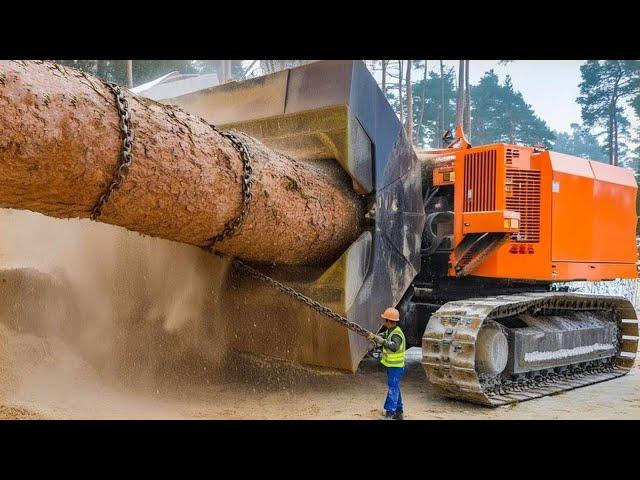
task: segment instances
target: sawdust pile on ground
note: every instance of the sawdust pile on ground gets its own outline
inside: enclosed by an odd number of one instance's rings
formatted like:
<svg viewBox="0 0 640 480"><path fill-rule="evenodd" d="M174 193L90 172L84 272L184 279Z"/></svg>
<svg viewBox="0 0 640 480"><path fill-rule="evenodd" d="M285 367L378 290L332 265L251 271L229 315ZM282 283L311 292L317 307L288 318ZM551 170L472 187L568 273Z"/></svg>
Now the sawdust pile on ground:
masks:
<svg viewBox="0 0 640 480"><path fill-rule="evenodd" d="M355 375L292 365L229 351L230 340L226 327L237 319L226 318L218 294L228 274L228 264L195 248L140 236L117 228L83 221L58 221L32 213L0 211L0 419L77 418L346 419L379 419L386 392L385 372L374 358L365 358ZM420 362L420 349L409 349L403 389L407 418L439 419L454 418L640 418L640 370L637 366L624 378L513 406L489 409L440 397L428 384Z"/></svg>
<svg viewBox="0 0 640 480"><path fill-rule="evenodd" d="M73 391L90 398L93 387L96 400L106 395L99 387L102 383L157 394L176 383L207 382L216 378L227 353L226 320L221 312L218 293L228 274L228 262L189 246L142 236L118 228L86 221L58 220L27 212L0 210L0 325L2 334L0 338L0 396L24 403L53 403Z"/></svg>
<svg viewBox="0 0 640 480"><path fill-rule="evenodd" d="M194 409L182 393L189 391L190 398L207 397L207 403L217 404L211 395L227 404L239 403L247 394L288 395L321 385L328 385L342 373L293 365L230 351L230 347L236 338L231 336L238 319L228 315L221 293L229 272L228 262L193 247L163 240L146 237L118 228L86 221L56 220L38 214L0 209L0 356L0 405L21 408L49 418L180 418L185 411L189 417ZM240 388L231 398L222 394ZM245 413L254 419L260 412Z"/></svg>
<svg viewBox="0 0 640 480"><path fill-rule="evenodd" d="M0 347L4 353L3 364L0 374L0 382L3 386L2 402L11 405L0 408L0 418L34 419L41 418L179 418L172 410L164 408L147 395L126 391L116 385L111 386L100 377L95 369L64 343L54 338L44 338L29 334L17 333L0 324Z"/></svg>

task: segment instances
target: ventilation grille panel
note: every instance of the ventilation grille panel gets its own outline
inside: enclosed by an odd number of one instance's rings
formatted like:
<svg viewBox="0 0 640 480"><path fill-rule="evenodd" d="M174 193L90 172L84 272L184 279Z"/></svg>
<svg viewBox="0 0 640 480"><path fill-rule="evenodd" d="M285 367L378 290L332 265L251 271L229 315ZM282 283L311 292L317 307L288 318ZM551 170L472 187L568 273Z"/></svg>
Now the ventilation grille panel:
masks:
<svg viewBox="0 0 640 480"><path fill-rule="evenodd" d="M519 157L519 153L520 153L518 149L507 148L506 151L506 159L505 163L510 166L513 162L513 158L518 159Z"/></svg>
<svg viewBox="0 0 640 480"><path fill-rule="evenodd" d="M464 160L464 212L473 212L490 211L495 210L496 184L496 162L497 154L496 150L489 150L475 153L466 154Z"/></svg>
<svg viewBox="0 0 640 480"><path fill-rule="evenodd" d="M506 174L507 191L506 204L507 210L515 211L520 213L520 231L512 236L512 240L517 242L538 243L540 240L540 171L536 170L507 169Z"/></svg>

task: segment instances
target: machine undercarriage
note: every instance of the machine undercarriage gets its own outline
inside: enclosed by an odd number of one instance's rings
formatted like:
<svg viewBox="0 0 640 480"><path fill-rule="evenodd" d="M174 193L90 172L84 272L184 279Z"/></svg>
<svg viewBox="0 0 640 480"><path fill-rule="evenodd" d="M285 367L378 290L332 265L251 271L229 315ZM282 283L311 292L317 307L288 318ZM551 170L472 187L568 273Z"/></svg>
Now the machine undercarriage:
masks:
<svg viewBox="0 0 640 480"><path fill-rule="evenodd" d="M422 340L423 364L430 382L448 396L492 406L527 400L615 378L626 374L633 365L638 345L638 322L635 310L629 301L622 298L559 293L531 293L452 301L445 304L431 317Z"/></svg>
<svg viewBox="0 0 640 480"><path fill-rule="evenodd" d="M423 364L429 381L445 396L490 406L496 406L540 397L612 379L626 374L633 365L638 345L638 322L636 312L631 302L623 298L558 292L549 292L550 284L543 282L522 282L469 277L454 281L443 279L434 282L418 275L415 283L399 305L402 315L402 324L408 345L422 348ZM480 292L487 296L477 297Z"/></svg>

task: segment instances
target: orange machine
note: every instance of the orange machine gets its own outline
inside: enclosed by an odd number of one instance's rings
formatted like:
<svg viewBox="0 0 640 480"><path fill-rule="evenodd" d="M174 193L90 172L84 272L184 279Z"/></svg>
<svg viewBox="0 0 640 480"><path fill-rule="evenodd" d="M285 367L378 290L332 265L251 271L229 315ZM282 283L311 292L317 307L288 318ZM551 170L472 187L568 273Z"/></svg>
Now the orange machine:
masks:
<svg viewBox="0 0 640 480"><path fill-rule="evenodd" d="M631 170L550 151L504 144L496 144L458 150L454 166L445 166L434 171L434 184L450 184L454 190L453 252L450 257L449 275L458 276L467 258L476 258L476 254L463 254L457 249L471 235L484 232L497 234L494 247L469 274L484 277L557 281L580 280L600 280L636 277L637 252L635 239L637 218L635 212L637 185ZM454 180L444 183L443 178Z"/></svg>
<svg viewBox="0 0 640 480"><path fill-rule="evenodd" d="M636 216L637 182L630 170L533 147L499 144L470 147L459 129L456 147L427 153L425 160L437 158L425 199L426 225L422 249L423 267L403 308L409 339L423 329L420 319L429 318L422 336L423 364L430 381L445 395L494 406L529 399L622 376L631 369L638 348L639 334L635 310L628 298L553 292L552 282L606 280L637 277Z"/></svg>
<svg viewBox="0 0 640 480"><path fill-rule="evenodd" d="M619 297L577 294L561 281L636 277L636 184L631 171L536 148L499 144L471 148L459 125L456 137L446 149L415 152L391 106L362 61L324 61L245 81L184 93L191 88L163 85L166 103L178 105L226 129L239 130L296 159L313 162L337 162L348 175L367 212L363 220L364 232L332 265L301 269L268 267L270 272L309 293L366 330L380 328L380 312L393 305L399 310L407 347L422 346L422 363L431 384L448 396L494 406L533 398L619 377L631 370L638 346L638 322L632 301ZM277 353L290 360L354 370L370 345L354 333L333 325L327 327L317 311L302 311L296 294L290 302L274 302L270 291L255 293L252 283L243 283L247 288L237 289L252 325L258 317L268 323L275 315L283 319L300 344ZM254 349L270 344L253 340L255 332L243 339L243 348Z"/></svg>

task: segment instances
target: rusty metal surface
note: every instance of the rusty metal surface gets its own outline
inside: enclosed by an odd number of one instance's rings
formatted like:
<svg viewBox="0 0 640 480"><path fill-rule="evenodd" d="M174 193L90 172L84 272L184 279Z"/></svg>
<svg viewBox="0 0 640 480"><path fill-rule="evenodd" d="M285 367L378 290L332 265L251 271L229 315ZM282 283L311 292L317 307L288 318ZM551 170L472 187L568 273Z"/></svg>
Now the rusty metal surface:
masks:
<svg viewBox="0 0 640 480"><path fill-rule="evenodd" d="M449 302L439 309L431 318L423 337L423 364L429 380L443 395L489 406L497 406L536 398L558 392L612 379L627 374L633 365L637 351L638 323L635 310L630 302L624 298L614 297L556 293L531 293L520 295L508 295ZM578 311L585 310L605 312L614 311L620 333L618 350L608 363L598 367L581 367L574 365L564 374L538 372L536 376L529 374L525 381L513 385L493 384L481 376L475 369L475 347L479 332L485 322L494 322L499 319L525 313L535 314L546 310L563 311Z"/></svg>

